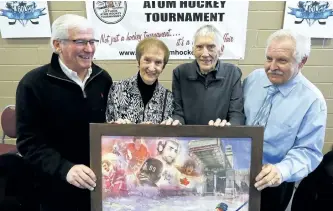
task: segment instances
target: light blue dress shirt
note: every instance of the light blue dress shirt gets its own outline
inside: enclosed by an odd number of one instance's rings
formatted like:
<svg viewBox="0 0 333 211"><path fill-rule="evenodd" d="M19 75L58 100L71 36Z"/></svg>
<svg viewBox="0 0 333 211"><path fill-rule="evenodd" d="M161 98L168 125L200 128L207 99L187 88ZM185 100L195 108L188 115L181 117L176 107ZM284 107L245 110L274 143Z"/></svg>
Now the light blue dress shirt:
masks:
<svg viewBox="0 0 333 211"><path fill-rule="evenodd" d="M324 142L327 116L327 107L326 102L320 90L307 79L299 72L295 77L284 84L278 86L279 92L274 96L271 110L264 133L263 160L263 164L269 163L275 164L280 171L282 176L282 181L292 182L300 180L305 177L317 167L323 158L322 151ZM243 82L244 96L244 106L246 118L246 125L252 125L258 111L263 103L266 96L268 87L272 85L263 69L257 69L250 74Z"/></svg>

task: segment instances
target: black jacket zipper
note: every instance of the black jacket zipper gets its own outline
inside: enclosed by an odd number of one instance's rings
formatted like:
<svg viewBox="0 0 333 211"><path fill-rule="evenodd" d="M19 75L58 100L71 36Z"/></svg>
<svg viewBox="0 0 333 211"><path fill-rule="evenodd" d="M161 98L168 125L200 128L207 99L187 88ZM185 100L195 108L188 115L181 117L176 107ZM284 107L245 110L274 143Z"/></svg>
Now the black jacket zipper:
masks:
<svg viewBox="0 0 333 211"><path fill-rule="evenodd" d="M89 82L91 81L97 76L102 73L102 70L95 75L89 79L88 80L85 84L84 87L83 91L82 89L83 95L84 96L82 97L87 98L87 96L85 90L86 87ZM48 76L64 81L72 83L78 85L78 84L73 81L62 78L48 74L47 74Z"/></svg>

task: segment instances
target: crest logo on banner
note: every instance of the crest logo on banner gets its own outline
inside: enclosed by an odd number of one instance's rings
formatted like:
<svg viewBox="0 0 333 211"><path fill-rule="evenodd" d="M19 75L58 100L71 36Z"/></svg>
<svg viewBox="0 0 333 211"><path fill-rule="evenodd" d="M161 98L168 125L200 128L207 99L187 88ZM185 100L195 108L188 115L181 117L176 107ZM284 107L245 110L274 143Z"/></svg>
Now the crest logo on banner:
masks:
<svg viewBox="0 0 333 211"><path fill-rule="evenodd" d="M125 1L94 1L93 4L93 8L96 15L101 21L107 24L115 24L121 21L124 17L126 13L127 9L127 2Z"/></svg>
<svg viewBox="0 0 333 211"><path fill-rule="evenodd" d="M291 1L286 1L283 28L286 29L291 29L303 34L312 38L333 38L333 1L293 1L289 0Z"/></svg>
<svg viewBox="0 0 333 211"><path fill-rule="evenodd" d="M5 7L8 9L0 9L0 16L4 16L11 20L7 23L10 25L15 25L17 21L23 25L21 26L26 26L29 21L33 24L39 24L39 21L33 21L33 19L36 19L42 16L47 14L43 11L47 8L42 8L38 9L37 6L36 2L18 1L8 1L10 2L6 2Z"/></svg>
<svg viewBox="0 0 333 211"><path fill-rule="evenodd" d="M51 28L49 14L48 5L48 1L0 1L0 18L1 38L28 38L47 37L51 37Z"/></svg>
<svg viewBox="0 0 333 211"><path fill-rule="evenodd" d="M313 25L317 20L319 24L324 25L326 24L326 19L327 19L331 16L333 16L333 9L329 9L330 3L326 1L321 2L317 1L299 1L297 7L298 8L288 7L291 11L287 13L296 17L294 18L299 18L302 20L295 20L295 24L301 24L305 19L309 26Z"/></svg>

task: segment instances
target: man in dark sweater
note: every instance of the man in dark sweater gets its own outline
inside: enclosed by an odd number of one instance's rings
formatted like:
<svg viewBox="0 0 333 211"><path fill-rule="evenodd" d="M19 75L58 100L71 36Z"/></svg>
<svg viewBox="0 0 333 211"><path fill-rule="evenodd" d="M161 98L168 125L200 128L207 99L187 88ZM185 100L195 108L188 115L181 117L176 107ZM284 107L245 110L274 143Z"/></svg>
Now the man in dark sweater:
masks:
<svg viewBox="0 0 333 211"><path fill-rule="evenodd" d="M234 65L222 62L219 58L222 54L224 49L223 39L219 31L213 25L205 25L197 30L194 40L193 53L196 59L191 63L182 64L173 71L172 90L174 98L174 109L173 118L162 123L169 125L185 124L190 125L212 125L216 126L235 125L243 125L245 120L243 108L243 93L241 83L241 78L242 74L240 69Z"/></svg>
<svg viewBox="0 0 333 211"><path fill-rule="evenodd" d="M45 211L90 210L90 193L96 185L96 177L94 173L89 167L90 160L89 137L89 123L105 123L105 116L107 96L112 83L112 79L109 74L98 66L92 63L93 56L95 52L95 46L98 41L94 39L94 32L93 27L84 17L66 14L60 17L52 23L52 35L51 44L54 51L50 63L28 72L18 84L16 96L17 126L17 149L31 166L38 178L38 191L41 204L41 210Z"/></svg>

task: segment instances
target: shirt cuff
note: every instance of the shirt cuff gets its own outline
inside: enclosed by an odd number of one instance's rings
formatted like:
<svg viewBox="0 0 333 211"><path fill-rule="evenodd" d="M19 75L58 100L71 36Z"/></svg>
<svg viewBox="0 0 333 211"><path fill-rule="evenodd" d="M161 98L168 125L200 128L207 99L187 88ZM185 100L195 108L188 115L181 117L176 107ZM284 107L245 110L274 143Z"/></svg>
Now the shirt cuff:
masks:
<svg viewBox="0 0 333 211"><path fill-rule="evenodd" d="M282 182L281 183L289 180L291 176L289 167L285 163L281 162L276 164L275 165L280 172L282 178L281 179Z"/></svg>
<svg viewBox="0 0 333 211"><path fill-rule="evenodd" d="M67 175L69 171L74 165L75 164L68 161L64 161L64 162L59 169L59 175L62 180L67 181Z"/></svg>

